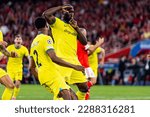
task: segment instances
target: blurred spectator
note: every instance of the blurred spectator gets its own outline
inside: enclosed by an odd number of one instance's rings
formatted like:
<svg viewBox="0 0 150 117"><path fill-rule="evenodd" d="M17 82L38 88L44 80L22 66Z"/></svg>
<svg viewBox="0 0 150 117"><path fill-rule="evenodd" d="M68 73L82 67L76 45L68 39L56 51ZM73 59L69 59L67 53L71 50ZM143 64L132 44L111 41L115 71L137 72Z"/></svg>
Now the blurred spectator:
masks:
<svg viewBox="0 0 150 117"><path fill-rule="evenodd" d="M132 70L132 75L133 73L132 77L129 78L131 78L130 81L131 81L130 84L132 85L136 85L137 82L139 78L140 75L141 77L140 73L140 69L141 65L140 67L139 62L137 62L136 58L132 58L131 63L130 65L126 66L128 70L129 69Z"/></svg>
<svg viewBox="0 0 150 117"><path fill-rule="evenodd" d="M146 83L146 81L150 81L150 55L147 55L146 59L144 63L144 73L145 71L144 78L144 86Z"/></svg>
<svg viewBox="0 0 150 117"><path fill-rule="evenodd" d="M120 59L119 63L119 67L118 65L119 69L118 67L119 71L120 71L119 84L124 84L124 72L126 68L126 64L127 60L126 56L124 56Z"/></svg>
<svg viewBox="0 0 150 117"><path fill-rule="evenodd" d="M149 39L150 37L150 22L149 20L148 24L145 24L143 30L143 34L141 35L142 37L141 38L145 39Z"/></svg>

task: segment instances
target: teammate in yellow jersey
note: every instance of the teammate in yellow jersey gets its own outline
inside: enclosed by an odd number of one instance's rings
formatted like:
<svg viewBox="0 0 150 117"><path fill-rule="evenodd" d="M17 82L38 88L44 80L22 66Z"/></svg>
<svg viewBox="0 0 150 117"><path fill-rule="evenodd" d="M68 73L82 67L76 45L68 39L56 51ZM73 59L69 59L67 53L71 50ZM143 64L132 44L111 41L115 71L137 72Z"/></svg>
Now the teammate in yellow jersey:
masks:
<svg viewBox="0 0 150 117"><path fill-rule="evenodd" d="M36 67L38 71L38 78L40 82L41 85L46 86L44 87L50 91L50 92L54 93L54 99L62 97L63 99L68 100L73 99L77 99L76 95L72 94L74 93L70 91L70 87L66 84L64 79L63 78L59 73L56 68L55 63L59 65L72 68L76 70L83 71L84 71L84 68L82 66L78 65L74 65L64 61L58 57L56 56L53 45L53 41L51 37L49 36L48 35L48 29L46 21L44 18L43 18L40 17L35 20L35 26L38 30L38 34L39 33L35 38L32 43L30 53L31 58L31 62L30 69L36 73L35 70Z"/></svg>
<svg viewBox="0 0 150 117"><path fill-rule="evenodd" d="M5 43L3 40L3 34L1 30L0 31L0 42ZM2 54L3 55L0 51L0 55L1 59L0 57L1 60L3 58ZM7 44L6 43L6 45L7 45Z"/></svg>
<svg viewBox="0 0 150 117"><path fill-rule="evenodd" d="M14 84L8 75L4 70L0 68L0 83L2 83L5 87L5 89L2 96L2 100L11 100L14 88ZM13 57L16 57L17 55L17 54L13 52L11 53L10 53L4 48L7 46L7 42L3 41L3 37L2 34L1 34L0 39L0 52L4 53L0 55L1 56L3 56L3 54L6 56L11 57L9 56ZM2 33L1 31L0 34L1 33Z"/></svg>
<svg viewBox="0 0 150 117"><path fill-rule="evenodd" d="M86 100L89 99L90 95L89 91L90 93L90 87L94 85L95 83L96 85L98 74L98 65L100 64L102 67L104 63L105 51L103 48L99 47L94 51L94 52L90 54L88 58L89 64L93 71L95 75L95 78L90 78L89 82L88 83L88 88L89 88L87 93L86 94L85 98ZM97 43L97 42L93 43L92 44L90 40L89 42L88 42L90 46L95 46L95 43ZM98 54L101 54L101 58L98 64Z"/></svg>
<svg viewBox="0 0 150 117"><path fill-rule="evenodd" d="M102 48L101 47L97 48L91 55L90 54L88 58L90 66L93 70L96 77L97 78L98 74L98 68L97 70L98 66L99 63L102 67L104 64L105 50ZM94 85L96 83L97 79L93 79L90 80L93 82ZM99 62L98 61L98 54L101 54L101 58Z"/></svg>
<svg viewBox="0 0 150 117"><path fill-rule="evenodd" d="M8 59L7 66L7 72L12 80L13 80L14 83L15 81L15 87L14 92L12 98L14 101L18 95L18 94L20 90L21 81L22 81L23 72L22 68L23 70L23 62L22 64L23 58L24 56L28 58L29 60L29 54L28 49L24 46L22 44L23 41L21 35L17 34L19 35L16 35L14 40L14 44L8 46L7 48L8 52L16 52L18 55L18 57L16 58L9 57Z"/></svg>
<svg viewBox="0 0 150 117"><path fill-rule="evenodd" d="M3 35L1 30L0 33L0 41L3 41Z"/></svg>
<svg viewBox="0 0 150 117"><path fill-rule="evenodd" d="M54 46L56 49L56 54L61 58L66 61L68 61L74 64L79 65L80 65L80 63L77 56L77 39L84 45L86 46L86 50L88 47L86 39L86 38L81 32L78 26L76 21L73 18L74 12L74 8L70 5L63 5L65 6L60 6L51 8L47 10L43 13L43 15L49 24L51 28L52 32L52 35L54 38L55 43ZM79 90L76 94L77 94L78 98L79 99L83 100L87 91L88 91L87 82L87 80L85 76L82 72L78 71L72 69L59 66L57 68L66 81L67 82L70 84L76 84ZM62 20L52 15L59 11L62 11L63 15L63 20ZM71 25L74 24L76 25Z"/></svg>

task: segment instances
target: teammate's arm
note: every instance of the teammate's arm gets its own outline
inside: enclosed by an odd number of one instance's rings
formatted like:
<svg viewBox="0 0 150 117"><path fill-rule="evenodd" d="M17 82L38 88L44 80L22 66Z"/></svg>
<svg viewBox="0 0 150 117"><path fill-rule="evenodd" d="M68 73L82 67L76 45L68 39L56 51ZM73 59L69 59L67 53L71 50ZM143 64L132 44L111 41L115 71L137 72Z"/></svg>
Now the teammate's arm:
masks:
<svg viewBox="0 0 150 117"><path fill-rule="evenodd" d="M59 65L66 67L72 68L76 70L84 72L84 67L83 67L79 65L74 65L63 60L56 56L56 54L53 49L49 49L48 51L47 49L47 53L53 62Z"/></svg>
<svg viewBox="0 0 150 117"><path fill-rule="evenodd" d="M18 56L17 53L13 52L8 52L5 47L1 46L0 45L0 50L5 56L10 57L17 57Z"/></svg>
<svg viewBox="0 0 150 117"><path fill-rule="evenodd" d="M29 68L28 68L30 72L34 75L37 80L38 78L38 72L37 72L35 63L33 58L31 57L30 56L29 63Z"/></svg>
<svg viewBox="0 0 150 117"><path fill-rule="evenodd" d="M65 6L60 6L51 8L43 12L43 15L49 24L52 25L54 23L55 23L56 20L54 15L52 15L61 10L64 10L71 7L72 6L63 5Z"/></svg>
<svg viewBox="0 0 150 117"><path fill-rule="evenodd" d="M100 59L99 63L102 67L104 65L105 55L105 51L102 47L101 49L101 52L100 53L102 54L101 61Z"/></svg>

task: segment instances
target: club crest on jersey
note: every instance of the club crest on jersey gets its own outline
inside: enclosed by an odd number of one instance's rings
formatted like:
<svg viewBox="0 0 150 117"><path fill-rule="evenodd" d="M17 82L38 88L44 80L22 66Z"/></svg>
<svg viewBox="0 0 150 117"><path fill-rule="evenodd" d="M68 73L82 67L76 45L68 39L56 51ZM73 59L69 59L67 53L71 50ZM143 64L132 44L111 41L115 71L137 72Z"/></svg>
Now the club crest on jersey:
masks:
<svg viewBox="0 0 150 117"><path fill-rule="evenodd" d="M47 40L47 43L50 44L52 43L51 40Z"/></svg>

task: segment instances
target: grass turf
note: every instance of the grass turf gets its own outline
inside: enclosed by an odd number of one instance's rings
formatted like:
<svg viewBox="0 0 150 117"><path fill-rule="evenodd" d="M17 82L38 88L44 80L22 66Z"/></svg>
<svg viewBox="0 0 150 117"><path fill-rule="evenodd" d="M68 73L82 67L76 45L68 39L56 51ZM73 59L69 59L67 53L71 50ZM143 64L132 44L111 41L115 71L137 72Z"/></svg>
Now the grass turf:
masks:
<svg viewBox="0 0 150 117"><path fill-rule="evenodd" d="M91 100L150 100L150 86L98 86L98 85L91 88ZM52 100L53 95L51 94L47 91L42 86L38 85L22 85L21 88L20 92L17 99L20 100ZM2 95L4 88L1 84L0 89L0 96ZM76 91L78 89L74 86L71 87Z"/></svg>

